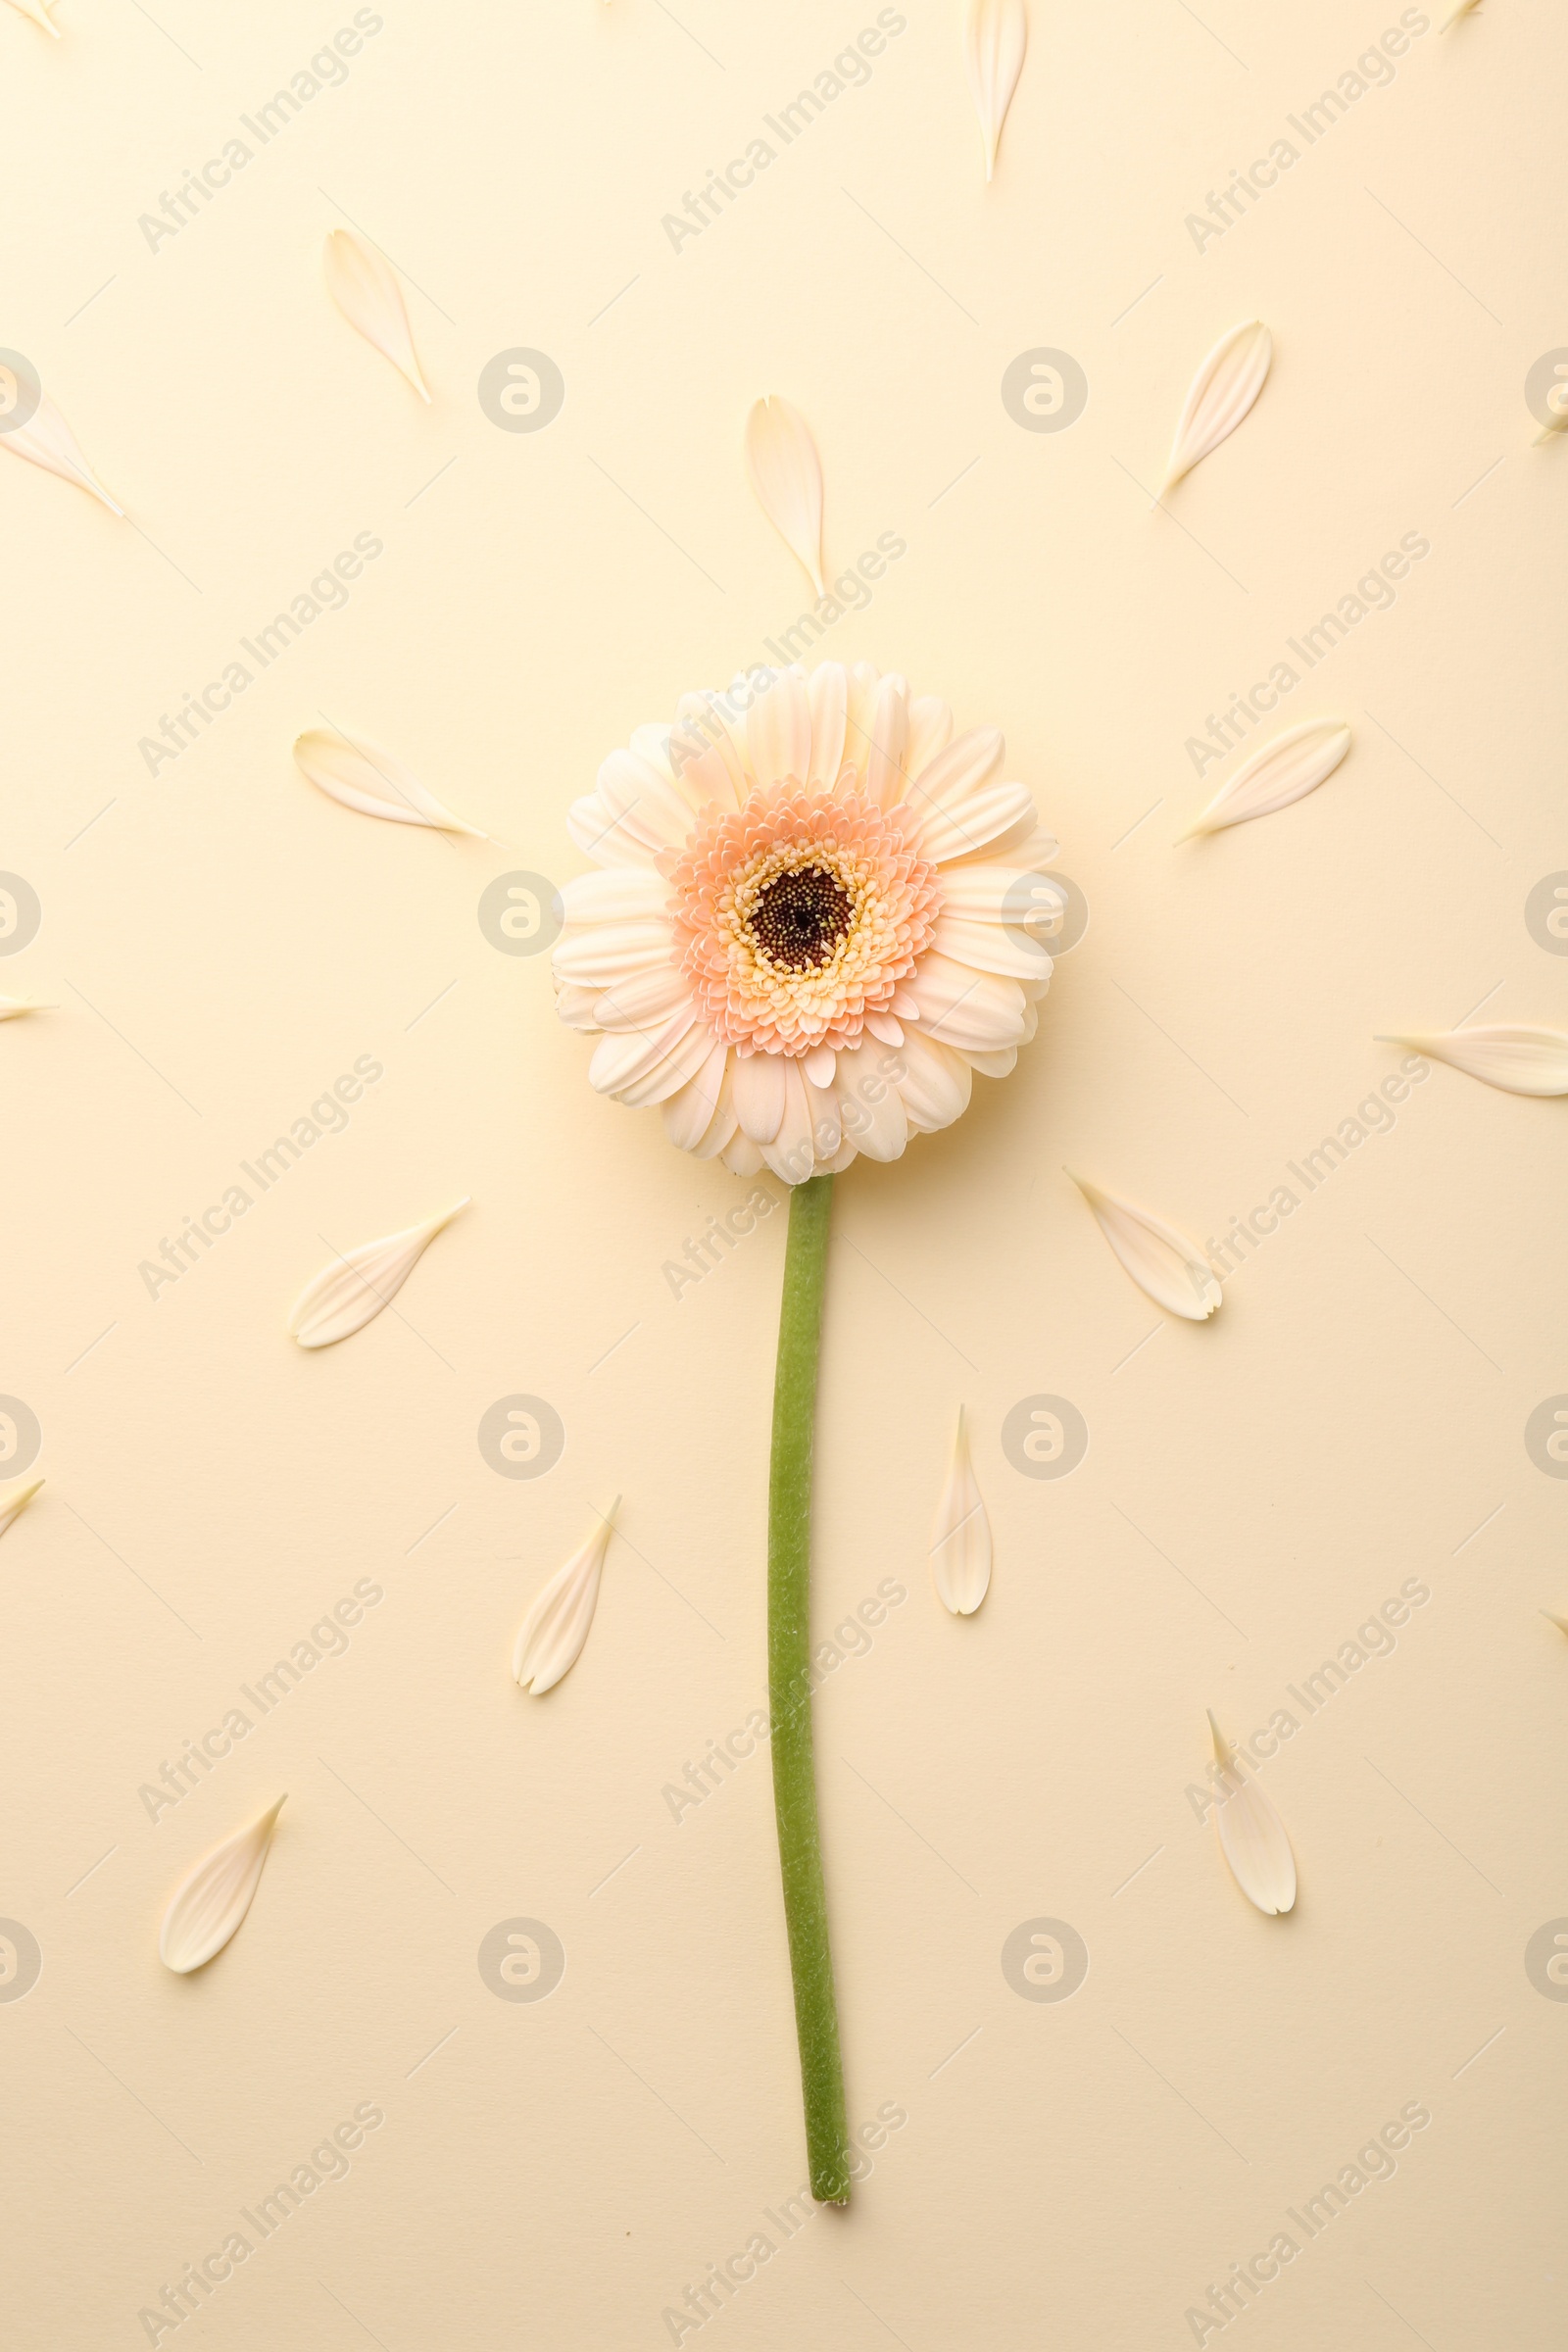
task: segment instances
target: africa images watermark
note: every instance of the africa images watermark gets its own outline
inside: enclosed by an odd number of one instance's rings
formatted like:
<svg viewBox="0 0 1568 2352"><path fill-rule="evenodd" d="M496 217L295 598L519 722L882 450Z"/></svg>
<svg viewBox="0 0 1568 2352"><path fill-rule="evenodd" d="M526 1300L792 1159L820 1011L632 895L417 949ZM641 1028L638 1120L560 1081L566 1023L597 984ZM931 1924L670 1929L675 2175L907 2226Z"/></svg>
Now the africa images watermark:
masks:
<svg viewBox="0 0 1568 2352"><path fill-rule="evenodd" d="M1205 2304L1189 2306L1184 2315L1194 2340L1200 2346L1246 2313L1267 2284L1278 2278L1286 2268L1373 2183L1391 2180L1399 2169L1396 2157L1411 2146L1413 2134L1426 2131L1433 2117L1425 2103L1413 2098L1401 2105L1398 2116L1383 2126L1314 2195L1303 2199L1302 2206L1284 2209L1295 2230L1276 2230L1266 2250L1232 2266L1224 2283L1208 2285Z"/></svg>
<svg viewBox="0 0 1568 2352"><path fill-rule="evenodd" d="M1286 1171L1303 1188L1298 1195L1291 1185L1277 1184L1268 1200L1244 1216L1232 1214L1224 1239L1209 1236L1205 1247L1214 1271L1222 1283L1230 1279L1264 1241L1280 1230L1280 1226L1373 1136L1392 1132L1398 1122L1393 1105L1403 1102L1431 1075L1431 1063L1418 1054L1403 1055L1396 1071L1391 1072L1314 1148L1284 1163Z"/></svg>
<svg viewBox="0 0 1568 2352"><path fill-rule="evenodd" d="M1300 148L1283 134L1272 142L1267 156L1256 159L1245 172L1235 172L1229 185L1217 194L1211 189L1206 194L1206 213L1188 213L1185 224L1200 254L1245 218L1269 190L1373 88L1388 88L1397 76L1396 64L1430 28L1431 19L1420 9L1405 8L1397 25L1385 31L1378 42L1370 46L1312 103L1285 121L1303 142Z"/></svg>
<svg viewBox="0 0 1568 2352"><path fill-rule="evenodd" d="M140 737L137 746L149 774L156 776L163 764L174 762L221 713L323 613L343 609L349 601L349 584L384 553L384 543L372 532L362 531L268 623L237 642L248 660L230 659L220 673L195 694L187 692L175 715L161 714L158 734Z"/></svg>
<svg viewBox="0 0 1568 2352"><path fill-rule="evenodd" d="M702 190L684 192L682 213L666 213L660 223L677 256L688 242L702 235L782 152L808 130L831 103L851 88L863 87L872 77L871 60L883 54L889 41L907 28L907 19L894 7L879 10L875 26L867 26L788 104L761 118L778 146L760 133L752 138L744 151L720 171L710 172Z"/></svg>
<svg viewBox="0 0 1568 2352"><path fill-rule="evenodd" d="M349 63L384 26L384 19L370 8L359 8L351 25L342 27L268 100L238 118L243 133L236 131L198 170L188 171L174 191L161 190L158 211L141 213L137 225L154 256L204 211L263 148L278 136L309 102L328 88L340 87L349 77Z"/></svg>
<svg viewBox="0 0 1568 2352"><path fill-rule="evenodd" d="M230 2230L222 2243L195 2264L186 2264L176 2284L162 2286L157 2303L144 2306L137 2315L147 2341L155 2346L186 2321L199 2315L216 2290L297 2212L306 2199L327 2183L345 2179L352 2169L350 2159L386 2121L384 2111L371 2101L363 2101L308 2155L253 2208L238 2209L245 2228Z"/></svg>
<svg viewBox="0 0 1568 2352"><path fill-rule="evenodd" d="M1207 737L1189 736L1184 746L1198 775L1224 760L1232 750L1350 634L1372 611L1387 612L1397 600L1394 583L1407 576L1412 564L1424 562L1432 551L1430 541L1418 530L1404 532L1396 550L1391 550L1311 625L1286 640L1287 648L1302 665L1299 670L1286 659L1274 662L1266 680L1255 683L1248 693L1234 695L1230 708L1221 715L1207 714Z"/></svg>
<svg viewBox="0 0 1568 2352"><path fill-rule="evenodd" d="M162 1237L159 1259L144 1258L136 1268L150 1297L157 1301L165 1289L179 1281L297 1162L326 1135L342 1133L350 1124L349 1108L385 1075L383 1064L368 1053L358 1055L351 1070L343 1073L281 1134L252 1160L240 1159L239 1170L256 1192L238 1182L230 1183L221 1196L197 1215L187 1215L173 1238Z"/></svg>

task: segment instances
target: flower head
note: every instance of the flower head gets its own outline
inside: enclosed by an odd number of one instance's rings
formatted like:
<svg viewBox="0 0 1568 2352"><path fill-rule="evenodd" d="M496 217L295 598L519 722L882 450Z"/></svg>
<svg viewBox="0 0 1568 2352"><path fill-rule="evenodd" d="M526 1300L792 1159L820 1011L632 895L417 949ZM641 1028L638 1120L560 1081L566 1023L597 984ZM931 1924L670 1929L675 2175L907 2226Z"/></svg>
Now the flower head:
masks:
<svg viewBox="0 0 1568 2352"><path fill-rule="evenodd" d="M910 1134L946 1127L968 1105L973 1071L1004 1076L1033 1030L1052 965L1041 935L1059 917L1064 896L1041 872L1056 853L1025 785L1002 780L1004 740L992 727L955 737L947 705L910 696L902 676L825 662L814 671L754 672L722 694L686 696L672 727L643 727L600 768L597 792L572 806L571 835L601 868L564 886L564 925L553 956L561 1018L597 1037L590 1081L624 1104L660 1105L672 1141L746 1175L766 1165L791 1185L866 1156L897 1158Z"/></svg>

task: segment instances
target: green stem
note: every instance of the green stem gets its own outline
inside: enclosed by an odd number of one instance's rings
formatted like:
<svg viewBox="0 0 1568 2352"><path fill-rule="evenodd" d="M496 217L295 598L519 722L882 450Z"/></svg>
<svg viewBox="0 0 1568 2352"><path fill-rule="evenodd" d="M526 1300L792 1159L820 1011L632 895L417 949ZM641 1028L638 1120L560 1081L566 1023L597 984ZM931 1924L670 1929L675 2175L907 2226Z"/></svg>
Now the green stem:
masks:
<svg viewBox="0 0 1568 2352"><path fill-rule="evenodd" d="M772 1775L801 2063L811 2196L820 2202L846 2203L850 2195L845 2104L814 1782L810 1708L809 1580L813 1432L819 1341L833 1178L825 1174L796 1186L791 1193L775 1385L769 1494L768 1635Z"/></svg>

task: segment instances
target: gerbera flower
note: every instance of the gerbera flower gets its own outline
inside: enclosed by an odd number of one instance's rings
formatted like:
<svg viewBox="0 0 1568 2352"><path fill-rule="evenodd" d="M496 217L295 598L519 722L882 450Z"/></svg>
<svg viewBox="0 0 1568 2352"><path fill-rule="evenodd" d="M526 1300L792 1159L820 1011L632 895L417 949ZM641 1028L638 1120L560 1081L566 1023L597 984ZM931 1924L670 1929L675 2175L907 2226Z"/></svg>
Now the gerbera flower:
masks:
<svg viewBox="0 0 1568 2352"><path fill-rule="evenodd" d="M830 662L737 680L727 693L683 697L673 727L642 727L600 767L597 789L570 809L572 839L601 868L564 886L564 927L553 955L561 1018L599 1039L589 1069L594 1087L629 1106L659 1105L672 1141L744 1176L767 1166L790 1185L845 1168L857 1156L896 1159L911 1134L943 1129L967 1108L974 1072L1003 1077L1032 1035L1052 965L1040 934L1064 902L1041 871L1057 854L1025 784L1004 780L1004 736L989 726L956 736L947 704L910 697L903 676Z"/></svg>

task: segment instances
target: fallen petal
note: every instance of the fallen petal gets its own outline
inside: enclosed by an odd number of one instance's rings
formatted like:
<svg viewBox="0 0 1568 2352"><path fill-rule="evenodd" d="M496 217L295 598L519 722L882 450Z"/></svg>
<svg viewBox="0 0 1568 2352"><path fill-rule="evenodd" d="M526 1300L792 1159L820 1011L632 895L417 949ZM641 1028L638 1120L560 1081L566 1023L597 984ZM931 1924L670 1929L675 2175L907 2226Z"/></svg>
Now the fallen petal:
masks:
<svg viewBox="0 0 1568 2352"><path fill-rule="evenodd" d="M1237 428L1254 403L1268 374L1272 354L1272 336L1262 321L1252 320L1234 327L1206 357L1193 381L1175 437L1161 497Z"/></svg>
<svg viewBox="0 0 1568 2352"><path fill-rule="evenodd" d="M329 292L349 322L403 373L428 406L431 399L416 356L401 285L384 255L351 232L340 229L328 233L323 252L324 274Z"/></svg>
<svg viewBox="0 0 1568 2352"><path fill-rule="evenodd" d="M25 424L15 425L0 434L0 447L87 491L122 519L124 512L95 476L58 407L45 395L41 395Z"/></svg>
<svg viewBox="0 0 1568 2352"><path fill-rule="evenodd" d="M1447 1033L1398 1033L1379 1037L1375 1042L1398 1043L1500 1090L1527 1097L1559 1097L1568 1094L1568 1034L1540 1026L1480 1026Z"/></svg>
<svg viewBox="0 0 1568 2352"><path fill-rule="evenodd" d="M302 1348L314 1348L331 1345L359 1331L390 1302L432 1239L470 1203L466 1197L450 1209L424 1222L363 1246L336 1259L307 1286L294 1306L286 1329Z"/></svg>
<svg viewBox="0 0 1568 2352"><path fill-rule="evenodd" d="M965 60L985 150L987 182L992 180L1002 129L1022 70L1027 42L1028 21L1024 0L967 0L964 24Z"/></svg>
<svg viewBox="0 0 1568 2352"><path fill-rule="evenodd" d="M165 1914L160 1939L160 1957L172 1972L185 1975L205 1965L230 1940L249 1910L264 1869L277 1817L286 1798L281 1796L267 1812L204 1858L175 1890Z"/></svg>
<svg viewBox="0 0 1568 2352"><path fill-rule="evenodd" d="M1194 1244L1167 1223L1113 1197L1068 1170L1089 1203L1111 1250L1139 1288L1169 1312L1197 1322L1210 1317L1222 1302L1222 1289L1209 1263Z"/></svg>
<svg viewBox="0 0 1568 2352"><path fill-rule="evenodd" d="M49 16L46 0L12 0L12 5L23 15L57 38L61 37L59 28Z"/></svg>
<svg viewBox="0 0 1568 2352"><path fill-rule="evenodd" d="M1220 1735L1212 1712L1208 1712L1215 1757L1223 1775L1222 1793L1215 1811L1220 1846L1237 1885L1257 1909L1269 1916L1286 1915L1294 1906L1297 1890L1296 1865L1287 1833L1273 1807L1254 1778L1242 1776Z"/></svg>
<svg viewBox="0 0 1568 2352"><path fill-rule="evenodd" d="M1277 811L1314 790L1332 774L1348 754L1352 740L1350 727L1341 720L1306 721L1269 740L1222 788L1180 841L1188 840Z"/></svg>
<svg viewBox="0 0 1568 2352"><path fill-rule="evenodd" d="M541 1696L564 1678L581 1653L594 1618L606 1551L619 1501L618 1495L585 1542L542 1590L520 1627L514 1651L513 1672L518 1686Z"/></svg>
<svg viewBox="0 0 1568 2352"><path fill-rule="evenodd" d="M990 1524L972 1466L963 1413L960 1407L948 1477L936 1510L931 1543L932 1574L938 1596L953 1615L974 1614L984 1598L991 1579L993 1549Z"/></svg>
<svg viewBox="0 0 1568 2352"><path fill-rule="evenodd" d="M0 1536L5 1533L46 1482L42 1476L28 1481L0 1486Z"/></svg>
<svg viewBox="0 0 1568 2352"><path fill-rule="evenodd" d="M821 564L823 487L819 457L813 437L802 415L786 400L774 394L757 401L750 412L746 431L746 456L751 484L765 514L808 573L819 596L825 594Z"/></svg>
<svg viewBox="0 0 1568 2352"><path fill-rule="evenodd" d="M354 742L328 730L315 729L302 734L295 742L292 755L305 777L340 805L377 818L439 829L480 839L488 838L450 812L399 760L366 737Z"/></svg>

